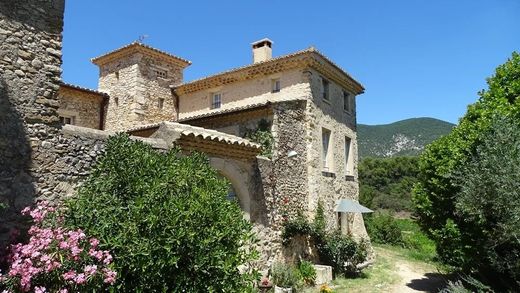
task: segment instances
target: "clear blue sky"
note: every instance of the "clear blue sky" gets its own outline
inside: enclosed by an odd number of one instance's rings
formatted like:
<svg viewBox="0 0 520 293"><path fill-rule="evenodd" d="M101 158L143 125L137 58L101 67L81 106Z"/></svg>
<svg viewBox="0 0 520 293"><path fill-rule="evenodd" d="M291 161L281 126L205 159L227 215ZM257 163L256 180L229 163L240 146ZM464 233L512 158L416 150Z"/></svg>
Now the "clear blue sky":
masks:
<svg viewBox="0 0 520 293"><path fill-rule="evenodd" d="M478 90L485 88L485 78L492 74L496 66L506 61L513 51L520 51L520 0L427 0L291 1L271 0L253 1L221 0L217 1L121 0L66 0L63 52L63 81L97 89L98 68L89 62L92 58L136 40L141 35L149 35L145 43L194 62L185 72L185 81L247 64L252 61L250 43L267 36L274 41L273 52L275 56L289 53L313 45L352 75L366 87L366 93L358 97L358 123L382 124L413 117L433 117L455 123L465 112L467 105L476 101Z"/></svg>

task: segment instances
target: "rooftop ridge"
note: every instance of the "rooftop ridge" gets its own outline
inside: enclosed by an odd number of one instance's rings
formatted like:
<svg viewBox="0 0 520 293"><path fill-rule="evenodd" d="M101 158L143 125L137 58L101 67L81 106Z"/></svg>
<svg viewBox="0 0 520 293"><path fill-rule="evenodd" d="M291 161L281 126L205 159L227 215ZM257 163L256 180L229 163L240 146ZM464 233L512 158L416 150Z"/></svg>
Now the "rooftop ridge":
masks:
<svg viewBox="0 0 520 293"><path fill-rule="evenodd" d="M188 66L192 64L192 62L188 60L158 49L142 43L138 41L134 41L134 42L114 50L108 52L102 55L92 58L90 61L97 65L103 64L103 60L108 58L112 55L117 54L129 49L134 49L139 50L139 48L161 55L167 58L176 60L176 62L184 63L185 66Z"/></svg>
<svg viewBox="0 0 520 293"><path fill-rule="evenodd" d="M105 97L109 97L110 96L106 93L102 92L92 89L64 82L61 82L60 85L61 86L74 89L98 95Z"/></svg>

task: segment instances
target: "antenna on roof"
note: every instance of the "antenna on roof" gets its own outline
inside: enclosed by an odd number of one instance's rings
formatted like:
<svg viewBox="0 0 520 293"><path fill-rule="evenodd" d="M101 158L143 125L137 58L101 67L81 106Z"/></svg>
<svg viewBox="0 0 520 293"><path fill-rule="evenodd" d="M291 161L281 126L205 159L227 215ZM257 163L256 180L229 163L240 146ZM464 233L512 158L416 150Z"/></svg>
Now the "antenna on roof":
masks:
<svg viewBox="0 0 520 293"><path fill-rule="evenodd" d="M143 43L144 39L148 38L149 36L145 34L146 35L140 35L138 38L137 42L139 43Z"/></svg>

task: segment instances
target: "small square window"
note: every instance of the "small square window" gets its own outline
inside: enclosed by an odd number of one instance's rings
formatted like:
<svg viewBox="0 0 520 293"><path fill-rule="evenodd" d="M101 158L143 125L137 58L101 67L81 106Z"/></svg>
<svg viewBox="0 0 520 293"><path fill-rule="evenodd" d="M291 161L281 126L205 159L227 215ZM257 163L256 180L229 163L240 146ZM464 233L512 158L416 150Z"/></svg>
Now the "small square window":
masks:
<svg viewBox="0 0 520 293"><path fill-rule="evenodd" d="M159 98L158 101L158 107L159 109L163 109L164 105L164 100L166 99L162 98Z"/></svg>
<svg viewBox="0 0 520 293"><path fill-rule="evenodd" d="M64 124L74 125L75 123L75 117L73 116L60 116L59 118L61 123Z"/></svg>
<svg viewBox="0 0 520 293"><path fill-rule="evenodd" d="M214 93L213 92L212 97L211 109L216 109L221 107L222 100L222 96L221 93Z"/></svg>
<svg viewBox="0 0 520 293"><path fill-rule="evenodd" d="M329 101L330 97L329 96L329 81L324 78L322 78L322 86L321 90L322 90L321 94L323 99Z"/></svg>
<svg viewBox="0 0 520 293"><path fill-rule="evenodd" d="M280 79L273 79L272 82L272 91L273 93L280 92L281 88L281 86Z"/></svg>

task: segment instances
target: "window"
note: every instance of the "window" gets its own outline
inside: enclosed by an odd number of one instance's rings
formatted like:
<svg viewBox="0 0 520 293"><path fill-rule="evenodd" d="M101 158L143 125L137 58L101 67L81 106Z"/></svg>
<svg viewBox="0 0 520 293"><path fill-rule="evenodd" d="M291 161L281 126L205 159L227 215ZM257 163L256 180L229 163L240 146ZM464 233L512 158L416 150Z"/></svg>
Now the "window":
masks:
<svg viewBox="0 0 520 293"><path fill-rule="evenodd" d="M115 74L116 80L119 80L119 71L116 71Z"/></svg>
<svg viewBox="0 0 520 293"><path fill-rule="evenodd" d="M322 89L321 87L322 92L321 94L323 99L329 101L329 81L324 78L322 78Z"/></svg>
<svg viewBox="0 0 520 293"><path fill-rule="evenodd" d="M330 160L331 155L329 150L331 131L324 128L322 128L322 160L323 170L325 171L329 171L330 167L331 167Z"/></svg>
<svg viewBox="0 0 520 293"><path fill-rule="evenodd" d="M61 123L63 124L67 124L74 125L75 123L75 116L60 116L59 118Z"/></svg>
<svg viewBox="0 0 520 293"><path fill-rule="evenodd" d="M158 107L159 109L163 109L164 105L164 98L159 98L158 101Z"/></svg>
<svg viewBox="0 0 520 293"><path fill-rule="evenodd" d="M168 76L168 71L166 70L158 69L154 69L154 72L157 77L166 79Z"/></svg>
<svg viewBox="0 0 520 293"><path fill-rule="evenodd" d="M273 79L272 82L272 91L273 93L280 92L281 88L281 86L280 79Z"/></svg>
<svg viewBox="0 0 520 293"><path fill-rule="evenodd" d="M212 109L216 109L221 107L222 99L221 100L222 96L221 93L213 93L212 96L212 102L211 107Z"/></svg>
<svg viewBox="0 0 520 293"><path fill-rule="evenodd" d="M343 107L345 112L351 113L352 111L352 107L351 96L348 92L344 91L343 92Z"/></svg>
<svg viewBox="0 0 520 293"><path fill-rule="evenodd" d="M350 152L351 146L351 138L347 137L345 137L345 146L344 144L345 150L345 165L346 175L353 175L352 165L350 157L351 151Z"/></svg>

